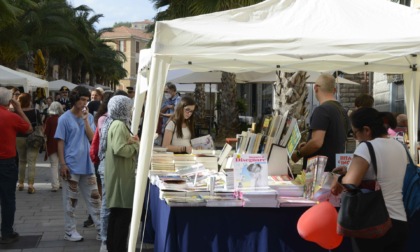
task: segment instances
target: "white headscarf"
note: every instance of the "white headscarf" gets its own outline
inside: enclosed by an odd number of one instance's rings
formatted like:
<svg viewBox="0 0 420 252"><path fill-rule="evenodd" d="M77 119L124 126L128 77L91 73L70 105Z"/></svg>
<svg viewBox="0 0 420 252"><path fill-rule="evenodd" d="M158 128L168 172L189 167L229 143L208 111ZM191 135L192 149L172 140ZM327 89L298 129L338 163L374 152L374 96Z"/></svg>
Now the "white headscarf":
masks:
<svg viewBox="0 0 420 252"><path fill-rule="evenodd" d="M107 147L107 143L108 131L110 126L114 120L118 120L123 121L129 128L130 122L132 109L133 105L133 101L128 97L119 95L112 97L109 101L108 106L108 116L103 125L101 129L100 136L100 143L98 155L101 161L105 158L106 149Z"/></svg>

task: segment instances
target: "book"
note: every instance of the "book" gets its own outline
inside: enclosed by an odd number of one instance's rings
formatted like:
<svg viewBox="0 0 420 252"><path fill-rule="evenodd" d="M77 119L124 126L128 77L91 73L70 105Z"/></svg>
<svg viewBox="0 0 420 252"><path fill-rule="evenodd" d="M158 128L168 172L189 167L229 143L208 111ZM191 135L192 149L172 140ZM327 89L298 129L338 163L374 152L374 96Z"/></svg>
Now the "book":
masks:
<svg viewBox="0 0 420 252"><path fill-rule="evenodd" d="M288 175L288 162L289 162L286 148L278 145L273 144L271 147L268 157L268 175L275 175L277 176Z"/></svg>
<svg viewBox="0 0 420 252"><path fill-rule="evenodd" d="M289 123L288 121L287 130L283 137L281 138L280 143L281 146L286 146L290 138L292 133L295 126L296 123L297 125L297 120L294 118L293 118L292 118Z"/></svg>
<svg viewBox="0 0 420 252"><path fill-rule="evenodd" d="M292 154L296 147L298 145L301 138L301 135L298 124L296 122L293 126L291 135L286 147L289 158L291 158Z"/></svg>
<svg viewBox="0 0 420 252"><path fill-rule="evenodd" d="M305 175L304 195L304 198L312 200L315 192L320 188L320 185L322 181L322 178L328 157L324 156L319 156L319 155L308 159L307 163L307 167Z"/></svg>
<svg viewBox="0 0 420 252"><path fill-rule="evenodd" d="M268 187L268 167L266 157L262 154L238 154L233 158L234 180L234 188L245 188Z"/></svg>
<svg viewBox="0 0 420 252"><path fill-rule="evenodd" d="M181 197L169 197L165 198L166 203L170 206L173 207L195 207L206 206L206 201L198 196L188 196L184 197L180 196Z"/></svg>
<svg viewBox="0 0 420 252"><path fill-rule="evenodd" d="M218 165L222 165L225 161L229 154L232 149L232 146L227 143L226 143L221 151L219 156L218 159Z"/></svg>
<svg viewBox="0 0 420 252"><path fill-rule="evenodd" d="M194 149L200 149L213 150L214 148L214 143L212 138L211 135L207 135L200 137L191 139L191 144L193 148Z"/></svg>

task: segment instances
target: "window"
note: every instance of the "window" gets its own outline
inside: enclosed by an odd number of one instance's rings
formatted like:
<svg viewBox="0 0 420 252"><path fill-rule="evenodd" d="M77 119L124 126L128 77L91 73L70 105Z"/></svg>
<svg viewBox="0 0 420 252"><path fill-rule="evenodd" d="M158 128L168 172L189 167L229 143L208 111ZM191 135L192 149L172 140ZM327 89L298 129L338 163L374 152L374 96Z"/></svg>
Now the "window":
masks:
<svg viewBox="0 0 420 252"><path fill-rule="evenodd" d="M119 43L119 51L124 52L125 52L125 41L124 40L120 40Z"/></svg>
<svg viewBox="0 0 420 252"><path fill-rule="evenodd" d="M404 86L402 81L400 82L395 82L391 85L393 85L392 90L393 103L392 112L397 113L395 114L405 113L405 109L404 90Z"/></svg>
<svg viewBox="0 0 420 252"><path fill-rule="evenodd" d="M140 49L140 42L138 41L136 41L136 53L139 53Z"/></svg>

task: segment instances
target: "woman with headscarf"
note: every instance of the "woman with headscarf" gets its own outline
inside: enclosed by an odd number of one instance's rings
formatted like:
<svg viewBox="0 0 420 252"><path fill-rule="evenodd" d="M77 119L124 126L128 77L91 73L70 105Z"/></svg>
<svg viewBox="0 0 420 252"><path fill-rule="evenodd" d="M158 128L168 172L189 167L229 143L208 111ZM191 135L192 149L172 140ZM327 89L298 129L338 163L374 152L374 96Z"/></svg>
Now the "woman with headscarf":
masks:
<svg viewBox="0 0 420 252"><path fill-rule="evenodd" d="M127 97L118 95L111 98L108 104L108 117L102 125L99 152L99 157L102 161L106 155L105 170L105 185L107 206L110 210L107 234L107 248L109 252L120 251L126 251L127 240L129 231L129 226L131 219L134 193L135 183L135 166L139 148L139 140L137 136L133 136L130 131L128 126L130 121L133 104L131 99Z"/></svg>

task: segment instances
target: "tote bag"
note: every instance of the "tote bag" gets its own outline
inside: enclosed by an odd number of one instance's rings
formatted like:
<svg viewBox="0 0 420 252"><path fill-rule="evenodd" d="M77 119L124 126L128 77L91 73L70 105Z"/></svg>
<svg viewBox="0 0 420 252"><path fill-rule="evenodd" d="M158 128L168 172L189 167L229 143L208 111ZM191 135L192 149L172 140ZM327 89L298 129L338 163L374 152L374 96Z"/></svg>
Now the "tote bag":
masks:
<svg viewBox="0 0 420 252"><path fill-rule="evenodd" d="M343 184L343 186L347 188L348 191L342 194L342 203L338 215L337 233L341 235L356 238L373 239L381 237L386 234L392 225L385 203L381 189L368 192L363 192L358 188L353 185ZM372 146L370 142L364 142L367 144L370 154L375 174L377 174L376 157Z"/></svg>
<svg viewBox="0 0 420 252"><path fill-rule="evenodd" d="M28 135L26 139L26 145L29 147L38 149L42 147L45 143L45 137L43 131L42 125L39 124L38 119L38 114L36 110L35 109L36 125L33 129L33 132Z"/></svg>

